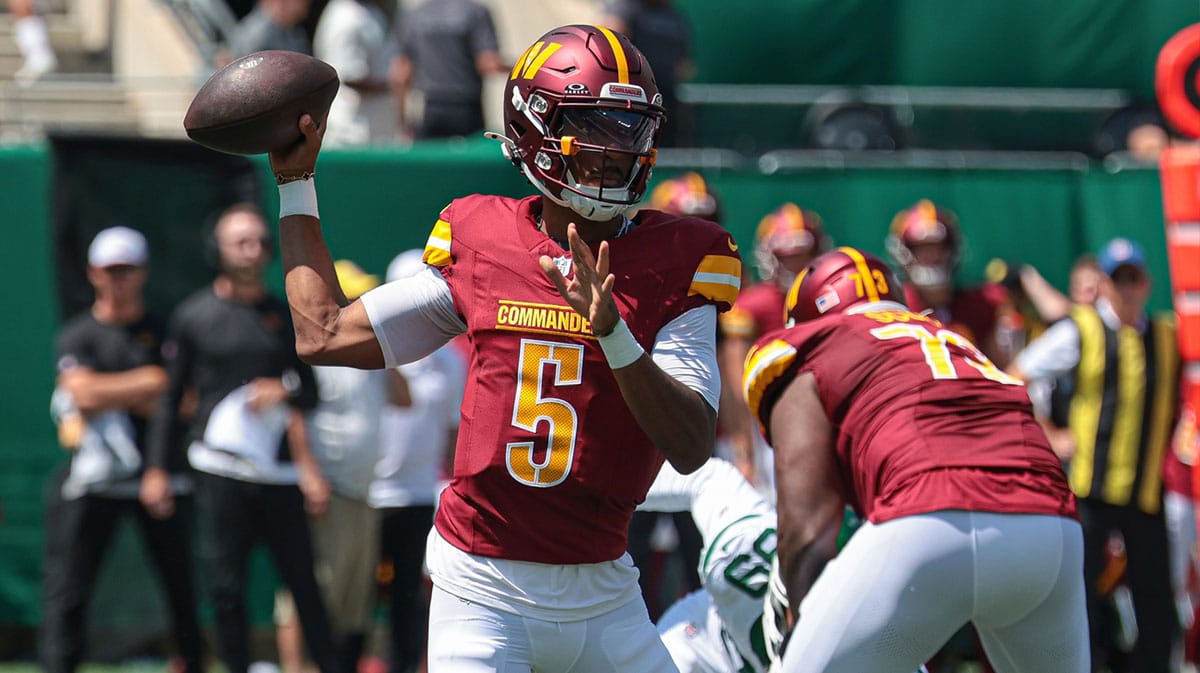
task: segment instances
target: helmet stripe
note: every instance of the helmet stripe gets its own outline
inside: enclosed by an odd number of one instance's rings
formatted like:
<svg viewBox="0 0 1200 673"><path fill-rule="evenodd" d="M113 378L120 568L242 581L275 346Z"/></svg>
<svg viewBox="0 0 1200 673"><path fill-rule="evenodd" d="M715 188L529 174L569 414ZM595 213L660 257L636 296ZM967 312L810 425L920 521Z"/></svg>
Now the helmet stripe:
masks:
<svg viewBox="0 0 1200 673"><path fill-rule="evenodd" d="M859 251L850 247L839 247L838 250L852 259L856 266L861 279L861 283L867 294L868 301L872 302L876 302L880 301L880 296L873 277L865 259Z"/></svg>
<svg viewBox="0 0 1200 673"><path fill-rule="evenodd" d="M793 282L787 293L785 298L784 321L787 322L788 316L797 305L800 287L809 272L810 266L802 270Z"/></svg>
<svg viewBox="0 0 1200 673"><path fill-rule="evenodd" d="M528 66L524 70L523 77L526 79L531 79L535 76L537 72L554 53L561 48L562 44L551 42L534 55L530 55L532 59Z"/></svg>
<svg viewBox="0 0 1200 673"><path fill-rule="evenodd" d="M618 81L623 84L630 84L628 64L625 52L614 32L604 26L595 26L604 35L613 51L616 61L618 72Z"/></svg>
<svg viewBox="0 0 1200 673"><path fill-rule="evenodd" d="M516 61L510 74L510 80L515 80L520 72L521 72L531 53L535 53L541 46L543 42L539 41L527 48Z"/></svg>

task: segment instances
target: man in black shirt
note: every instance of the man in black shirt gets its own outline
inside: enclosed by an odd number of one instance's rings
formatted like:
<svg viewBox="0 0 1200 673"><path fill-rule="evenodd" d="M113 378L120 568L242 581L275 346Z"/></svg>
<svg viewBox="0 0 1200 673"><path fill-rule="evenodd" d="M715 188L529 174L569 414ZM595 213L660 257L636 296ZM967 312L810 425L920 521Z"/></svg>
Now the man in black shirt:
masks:
<svg viewBox="0 0 1200 673"><path fill-rule="evenodd" d="M196 389L197 405L185 445L189 462L197 471L199 513L221 657L230 673L245 673L250 662L245 591L247 560L254 545L265 542L280 576L294 597L306 643L321 673L338 673L338 665L327 616L313 574L313 554L305 511L319 515L329 499L329 488L308 451L300 410L313 408L318 400L313 373L296 355L293 329L287 304L268 294L261 277L271 253L268 229L258 209L246 204L230 207L217 220L209 243L219 268L215 281L183 302L173 315L163 355L170 383L151 424L149 461L153 471L166 463L173 449L169 429L177 419L186 388ZM170 501L170 484L158 479L157 500Z"/></svg>
<svg viewBox="0 0 1200 673"><path fill-rule="evenodd" d="M146 418L166 387L167 376L159 361L164 322L145 310L141 290L147 278L147 244L141 233L126 227L113 227L100 232L89 247L87 276L95 289L95 301L89 310L71 319L60 332L57 386L52 404L61 443L74 453L69 467L55 478L48 497L44 570L44 613L39 642L39 661L48 673L68 673L78 667L84 651L84 619L97 572L121 516L134 516L145 538L146 547L165 586L177 644L188 673L201 672L202 641L197 621L192 575L190 532L190 486L181 460L166 464L152 477L164 480L181 496L177 506L163 507L161 502L137 503L141 486Z"/></svg>

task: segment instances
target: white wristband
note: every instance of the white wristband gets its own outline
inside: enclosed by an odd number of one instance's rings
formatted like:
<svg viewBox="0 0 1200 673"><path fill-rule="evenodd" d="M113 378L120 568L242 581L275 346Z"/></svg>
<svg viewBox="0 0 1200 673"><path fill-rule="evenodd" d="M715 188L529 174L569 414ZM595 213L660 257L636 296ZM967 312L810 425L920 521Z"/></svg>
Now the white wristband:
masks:
<svg viewBox="0 0 1200 673"><path fill-rule="evenodd" d="M314 180L310 178L288 182L278 187L280 204L279 209L279 217L281 218L292 215L306 215L319 219L316 189Z"/></svg>
<svg viewBox="0 0 1200 673"><path fill-rule="evenodd" d="M600 346L606 357L611 369L619 369L630 365L640 358L645 352L633 335L625 321L620 319L610 334L597 337Z"/></svg>

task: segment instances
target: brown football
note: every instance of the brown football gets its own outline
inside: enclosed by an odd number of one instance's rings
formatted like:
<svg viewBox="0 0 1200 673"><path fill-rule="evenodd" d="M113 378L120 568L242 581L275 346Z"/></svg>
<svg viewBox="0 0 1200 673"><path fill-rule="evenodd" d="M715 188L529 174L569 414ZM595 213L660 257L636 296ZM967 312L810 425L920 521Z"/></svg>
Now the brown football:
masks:
<svg viewBox="0 0 1200 673"><path fill-rule="evenodd" d="M189 137L201 145L226 153L242 155L262 154L287 147L301 139L297 123L302 114L309 113L319 125L323 123L340 84L336 72L330 65L310 56L296 52L272 50L253 53L233 61L213 74L194 96L184 119L184 127Z"/></svg>

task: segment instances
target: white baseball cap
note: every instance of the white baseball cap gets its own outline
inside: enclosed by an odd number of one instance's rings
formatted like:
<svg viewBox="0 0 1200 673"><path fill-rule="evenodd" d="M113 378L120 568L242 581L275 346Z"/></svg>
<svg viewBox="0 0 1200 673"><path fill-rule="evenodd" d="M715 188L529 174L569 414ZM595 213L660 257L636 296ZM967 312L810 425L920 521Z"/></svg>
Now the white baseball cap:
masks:
<svg viewBox="0 0 1200 673"><path fill-rule="evenodd" d="M101 230L94 238L88 249L88 265L99 268L122 265L145 266L148 260L148 247L146 238L138 231L122 225Z"/></svg>

